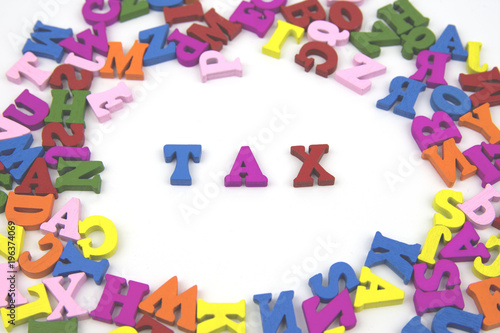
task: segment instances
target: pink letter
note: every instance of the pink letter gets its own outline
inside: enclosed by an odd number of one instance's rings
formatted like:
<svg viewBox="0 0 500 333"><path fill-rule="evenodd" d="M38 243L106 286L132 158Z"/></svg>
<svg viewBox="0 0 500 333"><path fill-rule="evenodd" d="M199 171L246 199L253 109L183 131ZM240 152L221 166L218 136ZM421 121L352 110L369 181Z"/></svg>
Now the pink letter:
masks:
<svg viewBox="0 0 500 333"><path fill-rule="evenodd" d="M232 62L227 62L220 52L211 50L205 52L200 56L199 63L200 71L202 79L202 82L206 82L208 80L227 77L231 76L235 76L242 77L242 69L241 64L239 58L237 58Z"/></svg>

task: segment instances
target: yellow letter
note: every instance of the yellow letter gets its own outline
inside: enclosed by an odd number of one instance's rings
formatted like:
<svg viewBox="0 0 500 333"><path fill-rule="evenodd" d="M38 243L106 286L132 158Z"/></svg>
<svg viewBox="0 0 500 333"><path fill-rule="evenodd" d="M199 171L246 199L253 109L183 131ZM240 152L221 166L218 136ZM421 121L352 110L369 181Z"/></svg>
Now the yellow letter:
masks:
<svg viewBox="0 0 500 333"><path fill-rule="evenodd" d="M433 268L436 262L435 257L438 247L443 238L443 245L445 245L450 241L452 237L452 233L447 227L443 226L433 226L429 231L426 238L424 245L418 258L418 262L425 262L429 268Z"/></svg>
<svg viewBox="0 0 500 333"><path fill-rule="evenodd" d="M137 333L137 330L135 328L128 326L122 326L110 332L111 333Z"/></svg>
<svg viewBox="0 0 500 333"><path fill-rule="evenodd" d="M402 304L404 299L404 291L398 288L374 274L366 266L362 268L359 280L360 284L357 288L354 306L355 311L358 312L366 308L380 307L385 306Z"/></svg>
<svg viewBox="0 0 500 333"><path fill-rule="evenodd" d="M267 44L262 47L262 53L280 59L281 49L285 41L290 35L294 36L298 44L299 44L304 34L304 29L302 28L284 21L278 20L277 23L277 27Z"/></svg>
<svg viewBox="0 0 500 333"><path fill-rule="evenodd" d="M7 238L0 234L0 255L9 261L17 261L22 251L24 241L25 231L23 227L11 224L7 226ZM10 246L13 242L14 246Z"/></svg>
<svg viewBox="0 0 500 333"><path fill-rule="evenodd" d="M112 221L102 216L91 216L82 221L79 222L79 233L83 236L81 240L77 241L77 244L82 248L83 256L92 260L98 260L111 257L116 251L118 244L117 230ZM92 241L90 238L86 238L90 233L95 231L102 231L105 238L103 244L97 248L92 248Z"/></svg>
<svg viewBox="0 0 500 333"><path fill-rule="evenodd" d="M437 213L433 218L433 223L435 227L439 225L447 227L452 232L458 232L462 227L465 222L465 214L461 210L456 207L458 203L459 204L463 203L463 196L461 192L457 192L452 190L440 190L436 195L433 201L433 207Z"/></svg>
<svg viewBox="0 0 500 333"><path fill-rule="evenodd" d="M32 296L38 297L38 300L19 306L11 308L13 309L5 308L1 308L0 312L5 329L9 332L16 326L26 323L30 318L37 319L50 315L52 311L51 307L44 284L40 282L40 284L28 288L28 293Z"/></svg>
<svg viewBox="0 0 500 333"><path fill-rule="evenodd" d="M466 46L466 50L468 51L468 55L466 63L466 69L469 74L480 73L484 72L488 70L488 64L484 64L480 67L479 55L482 45L483 44L479 42L469 41Z"/></svg>
<svg viewBox="0 0 500 333"><path fill-rule="evenodd" d="M482 264L482 257L476 257L474 261L473 268L473 273L479 278L483 280L486 279L500 276L500 256L497 256L493 262L488 265ZM489 252L495 251L500 251L500 233L498 236L492 235L488 240L485 245Z"/></svg>
<svg viewBox="0 0 500 333"><path fill-rule="evenodd" d="M246 307L244 299L237 303L208 303L198 298L197 309L197 318L199 322L197 329L197 333L211 333L227 331L234 333L245 333L246 329L245 317L246 315ZM235 319L239 322L234 321Z"/></svg>

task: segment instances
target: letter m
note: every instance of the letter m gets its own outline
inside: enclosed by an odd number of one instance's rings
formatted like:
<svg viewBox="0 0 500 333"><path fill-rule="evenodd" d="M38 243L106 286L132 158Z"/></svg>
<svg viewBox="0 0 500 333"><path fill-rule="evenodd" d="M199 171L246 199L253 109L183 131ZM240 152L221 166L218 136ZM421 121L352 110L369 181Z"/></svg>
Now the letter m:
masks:
<svg viewBox="0 0 500 333"><path fill-rule="evenodd" d="M223 44L227 45L228 39L232 40L241 32L242 28L241 24L231 22L221 16L212 8L208 12L204 14L204 18L209 27L197 24L191 25L187 30L187 35L203 42L209 42L211 50L221 51Z"/></svg>

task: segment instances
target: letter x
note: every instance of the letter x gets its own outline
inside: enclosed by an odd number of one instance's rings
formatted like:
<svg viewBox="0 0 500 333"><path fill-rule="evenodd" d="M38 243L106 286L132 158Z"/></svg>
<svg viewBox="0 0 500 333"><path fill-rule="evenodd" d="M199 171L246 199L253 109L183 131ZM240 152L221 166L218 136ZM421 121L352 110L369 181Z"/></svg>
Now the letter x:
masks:
<svg viewBox="0 0 500 333"><path fill-rule="evenodd" d="M305 152L305 146L291 146L291 154L301 160L303 164L297 176L293 182L293 187L302 187L313 186L314 182L313 178L310 176L313 174L318 177L318 185L323 186L330 185L334 185L335 177L327 172L319 163L323 155L329 151L329 146L326 144L319 145L309 145L309 154Z"/></svg>
<svg viewBox="0 0 500 333"><path fill-rule="evenodd" d="M87 279L86 274L83 272L68 275L69 283L66 289L63 286L64 282L64 278L60 276L55 277L42 280L42 281L45 286L54 296L58 302L58 304L52 313L48 318L48 320L63 320L63 314L65 313L67 318L71 318L75 317L81 320L89 318L89 314L88 311L80 307L76 302L74 298Z"/></svg>

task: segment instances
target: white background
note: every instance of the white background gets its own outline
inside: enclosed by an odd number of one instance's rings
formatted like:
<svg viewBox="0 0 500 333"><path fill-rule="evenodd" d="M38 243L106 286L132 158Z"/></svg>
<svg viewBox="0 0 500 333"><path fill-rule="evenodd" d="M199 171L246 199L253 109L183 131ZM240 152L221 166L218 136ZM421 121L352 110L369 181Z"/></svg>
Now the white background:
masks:
<svg viewBox="0 0 500 333"><path fill-rule="evenodd" d="M261 48L271 37L277 22L262 39L244 30L221 51L228 61L240 57L244 76L201 82L198 66L186 69L175 60L145 69L145 81L126 81L136 100L114 115L109 122L100 125L89 107L86 116L86 144L92 151L92 160L102 161L106 169L102 174L102 191L99 195L89 192L64 192L55 203L54 213L74 195L82 200L82 216L101 215L111 219L119 231L119 248L110 259L109 274L149 284L151 293L176 274L179 279L179 292L198 284L198 297L208 302L237 302L244 298L247 306L247 331L262 332L258 306L253 303L253 295L271 292L275 300L282 290L295 290L294 304L299 328L307 332L300 304L312 295L307 283L311 276L321 272L326 278L330 265L341 260L349 263L359 275L376 231L403 242L423 244L433 216L432 201L435 193L447 187L429 162L421 160L419 150L410 133L411 121L375 107L376 101L387 95L390 81L396 76L409 76L416 71L415 60L405 60L401 55L401 46L383 48L378 61L389 67L385 75L374 78L372 90L362 97L335 81L332 74L327 80L294 64L294 56L307 41L305 37L298 46L291 36L284 44L280 61L262 54ZM88 28L81 15L82 1L41 0L37 1L4 1L0 2L1 48L0 72L5 73L22 55L21 50L36 21L62 28L72 28L74 35ZM500 53L498 40L500 1L413 0L415 7L430 20L429 27L438 37L448 24L455 24L463 44L472 41L482 42L481 62L487 62L493 68ZM406 285L387 266L378 266L372 271L405 291L404 305L364 310L356 314L358 323L353 332L398 332L415 314L412 300L414 286ZM289 153L292 145L329 144L330 152L323 157L321 164L337 178L334 186L303 188L293 188L292 181L303 164ZM224 188L223 177L230 171L240 147L249 144L269 184L266 188ZM168 181L175 165L164 163L163 148L164 144L201 144L203 150L200 164L189 163L194 185L189 187L171 186ZM125 52L130 48L140 31L164 24L163 13L151 11L149 15L107 27L108 41L122 41ZM18 86L1 77L0 108L6 108L25 88L50 104L50 90L40 91L28 80ZM80 305L91 311L96 307L103 289L89 279L76 298ZM384 0L366 0L361 7L364 17L362 31L369 31L376 20L377 9L391 2ZM227 19L240 2L235 0L201 1L205 12L212 7ZM465 293L466 285L477 280L471 272L472 263L459 264L467 311L478 313L474 303ZM464 181L457 180L455 187L469 199L481 190L481 180L476 176ZM337 48L340 69L349 68L357 51L351 44ZM452 61L447 66L445 78L450 85L458 86L458 74L466 71L464 62ZM79 323L79 332L110 332L115 326L88 320ZM41 232L31 231L26 234L25 247L36 260L44 253L36 247ZM418 115L431 116L430 97L432 89L421 93L415 107ZM462 151L484 140L481 135L462 127L463 142L458 145ZM101 92L115 86L119 80L95 78L91 92ZM40 282L18 276L19 289L27 296L26 288ZM51 71L57 64L52 60L40 59L40 68ZM483 243L498 230L492 229L480 232ZM425 314L422 321L429 327L434 314ZM191 22L173 26L184 33ZM33 133L37 145L41 143L40 130ZM102 236L95 233L91 235L97 245ZM493 121L500 120L493 106ZM26 331L25 326L17 328L12 332ZM285 122L276 115L288 115Z"/></svg>

